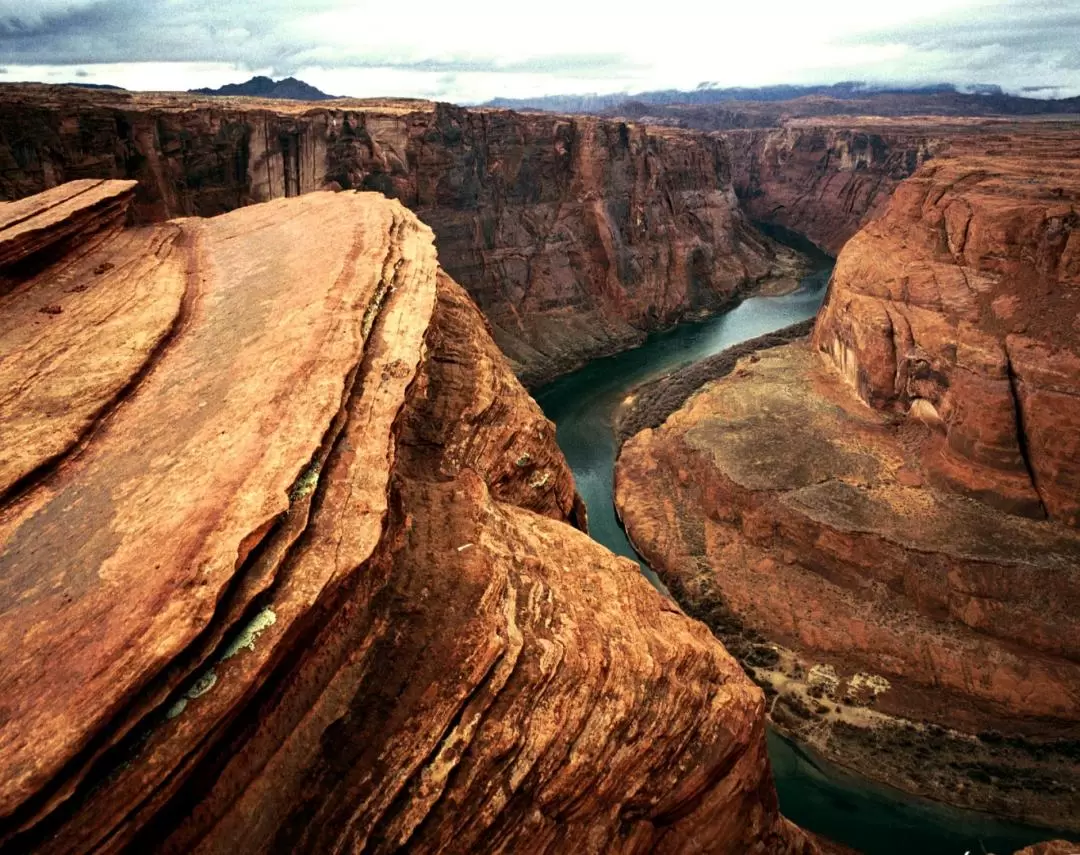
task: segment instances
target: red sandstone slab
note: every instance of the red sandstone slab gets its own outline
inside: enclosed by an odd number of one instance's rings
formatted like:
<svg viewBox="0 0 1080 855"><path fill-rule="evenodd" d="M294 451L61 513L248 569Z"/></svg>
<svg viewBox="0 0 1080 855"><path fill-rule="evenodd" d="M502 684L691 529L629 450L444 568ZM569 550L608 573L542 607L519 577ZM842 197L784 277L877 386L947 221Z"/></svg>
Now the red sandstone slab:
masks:
<svg viewBox="0 0 1080 855"><path fill-rule="evenodd" d="M137 181L85 179L67 183L19 201L0 204L0 269L20 261L52 243L98 225L119 224L134 196Z"/></svg>
<svg viewBox="0 0 1080 855"><path fill-rule="evenodd" d="M0 496L37 469L65 455L146 366L178 320L190 261L175 224L124 232L91 251L64 258L0 298Z"/></svg>
<svg viewBox="0 0 1080 855"><path fill-rule="evenodd" d="M375 267L380 281L363 325L370 328L363 357L340 413L342 418L327 438L329 446L291 489L292 509L283 528L290 528L284 547L293 545L302 534L303 544L269 578L244 578L237 608L230 608L223 629L233 639L219 656L205 661L186 683L190 686L147 737L140 764L125 769L97 791L87 812L94 820L83 828L80 845L96 844L108 832L118 839L135 828L141 815L153 813L185 780L181 771L205 750L205 734L219 727L267 677L289 642L309 621L317 603L344 579L351 577L370 556L382 536L394 455L394 424L407 398L406 393L422 363L426 334L435 302L437 263L431 232L397 205L366 196L371 205L391 211L385 255ZM249 620L241 622L239 612L271 581L277 581L265 607ZM71 838L62 838L47 851L64 851L75 844ZM282 561L284 549L271 548L274 563ZM341 217L352 207L342 204L331 210ZM308 503L318 489L318 506L309 510Z"/></svg>
<svg viewBox="0 0 1080 855"><path fill-rule="evenodd" d="M49 779L145 682L205 628L218 600L247 555L289 503L288 491L311 459L342 402L345 380L362 356L365 314L377 289L390 242L391 207L367 205L363 197L317 194L205 221L184 221L180 228L194 245L195 271L190 313L177 339L131 396L97 432L86 450L0 517L0 692L6 706L0 748L9 772L0 786L0 813L6 814Z"/></svg>

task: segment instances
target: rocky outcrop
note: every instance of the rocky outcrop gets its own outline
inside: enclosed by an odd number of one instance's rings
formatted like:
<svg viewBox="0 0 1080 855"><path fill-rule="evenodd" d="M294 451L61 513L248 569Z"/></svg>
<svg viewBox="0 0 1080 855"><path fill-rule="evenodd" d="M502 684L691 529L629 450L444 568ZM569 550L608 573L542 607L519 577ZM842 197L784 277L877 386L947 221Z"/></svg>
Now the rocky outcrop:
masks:
<svg viewBox="0 0 1080 855"><path fill-rule="evenodd" d="M815 853L817 846L779 816L765 752L763 696L706 630L655 593L635 567L589 540L571 477L548 423L510 372L466 293L438 268L432 233L402 206L372 193L315 193L207 219L187 219L123 231L99 212L130 199L129 183L88 181L0 214L0 248L7 291L0 299L0 349L20 356L0 363L0 423L6 484L0 514L0 848L3 852L190 851L695 852ZM83 238L62 252L76 225Z"/></svg>
<svg viewBox="0 0 1080 855"><path fill-rule="evenodd" d="M924 454L930 478L1006 510L1080 525L1080 143L1075 134L1046 133L1013 140L1007 153L963 154L930 165L898 189L885 215L853 238L837 263L828 300L814 334L815 346L830 355L862 399L876 408L904 414L932 425L939 447Z"/></svg>
<svg viewBox="0 0 1080 855"><path fill-rule="evenodd" d="M0 198L18 198L76 177L137 179L136 221L151 222L182 215L211 216L253 202L298 195L330 186L376 190L402 201L435 230L443 265L467 289L489 319L496 339L526 382L537 383L598 356L640 343L646 333L691 315L720 308L768 278L798 275L797 256L758 234L744 218L732 189L729 155L724 140L699 133L647 128L618 121L461 108L418 101L337 101L325 107L277 101L156 95L27 86L0 88Z"/></svg>
<svg viewBox="0 0 1080 855"><path fill-rule="evenodd" d="M1080 832L1080 693L1080 543L1075 510L1080 423L1075 412L1078 355L1076 225L1078 151L1051 129L994 152L936 159L899 187L886 213L851 240L842 252L812 339L746 354L724 378L703 386L660 426L639 433L624 445L617 468L616 501L630 537L688 612L706 621L769 693L771 721L839 762L913 792Z"/></svg>
<svg viewBox="0 0 1080 855"><path fill-rule="evenodd" d="M0 420L5 426L5 441L0 449L0 495L67 454L103 411L147 365L178 320L186 276L175 252L179 229L146 230L118 235L133 192L134 182L86 180L67 184L21 202L0 205L0 294L19 288L21 274L45 267L56 272L37 280L27 299L6 300L0 328L4 349L5 389L0 395ZM128 261L119 268L92 251L103 239L110 241Z"/></svg>
<svg viewBox="0 0 1080 855"><path fill-rule="evenodd" d="M750 218L783 227L806 237L835 257L849 238L884 209L897 185L943 148L961 129L924 122L913 124L899 120L806 118L785 120L778 127L727 131L723 133L731 149L733 186Z"/></svg>

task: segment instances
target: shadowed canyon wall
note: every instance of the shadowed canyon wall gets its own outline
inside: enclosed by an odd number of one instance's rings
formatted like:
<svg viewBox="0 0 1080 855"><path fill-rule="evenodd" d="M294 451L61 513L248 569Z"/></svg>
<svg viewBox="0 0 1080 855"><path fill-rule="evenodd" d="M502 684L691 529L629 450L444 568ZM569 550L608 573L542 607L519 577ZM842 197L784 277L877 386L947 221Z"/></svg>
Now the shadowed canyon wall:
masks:
<svg viewBox="0 0 1080 855"><path fill-rule="evenodd" d="M805 236L834 257L861 226L882 212L897 185L943 147L951 131L932 122L911 124L885 119L787 119L779 127L724 131L731 149L733 186L751 219L779 225Z"/></svg>
<svg viewBox="0 0 1080 855"><path fill-rule="evenodd" d="M211 216L253 202L298 195L328 186L376 190L403 202L435 230L443 265L467 288L492 325L493 333L525 382L534 383L571 369L585 360L640 343L646 333L697 313L719 309L766 278L798 275L797 256L761 236L746 220L732 191L730 158L724 140L699 133L647 128L611 120L464 109L426 102L335 102L330 106L186 96L146 96L44 87L6 87L0 90L0 198L17 198L74 178L131 178L139 181L134 209L136 222L151 222L182 215Z"/></svg>

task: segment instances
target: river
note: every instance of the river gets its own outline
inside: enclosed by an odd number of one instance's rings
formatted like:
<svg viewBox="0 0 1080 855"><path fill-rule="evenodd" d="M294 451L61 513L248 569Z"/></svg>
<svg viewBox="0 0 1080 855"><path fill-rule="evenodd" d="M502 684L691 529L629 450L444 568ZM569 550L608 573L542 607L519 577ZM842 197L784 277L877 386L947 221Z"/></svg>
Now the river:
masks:
<svg viewBox="0 0 1080 855"><path fill-rule="evenodd" d="M798 290L786 296L749 298L732 310L702 322L687 323L650 337L642 347L599 360L536 391L533 396L557 427L557 440L575 475L578 489L587 506L591 536L614 552L635 560L657 587L664 588L632 548L616 516L613 504L613 469L617 450L612 423L614 412L633 386L752 338L814 316L824 296L830 269L822 267L805 278ZM814 756L775 733L770 733L769 747L782 813L798 824L869 855L981 855L985 852L1004 855L1031 843L1059 836L1043 830L1000 821L987 814L955 809L863 779Z"/></svg>

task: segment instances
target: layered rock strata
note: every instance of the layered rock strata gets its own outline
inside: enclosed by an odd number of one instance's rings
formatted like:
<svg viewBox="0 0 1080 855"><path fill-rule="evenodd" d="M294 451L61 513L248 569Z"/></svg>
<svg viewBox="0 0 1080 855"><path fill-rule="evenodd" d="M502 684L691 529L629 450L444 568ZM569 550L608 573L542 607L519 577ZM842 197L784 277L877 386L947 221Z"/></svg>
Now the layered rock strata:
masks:
<svg viewBox="0 0 1080 855"><path fill-rule="evenodd" d="M836 264L830 293L814 335L815 347L828 354L862 399L875 408L901 413L929 424L938 438L940 450L925 454L930 478L1007 510L1080 526L1080 139L1075 131L1016 138L1006 151L952 157L927 166L898 189L885 215L854 237Z"/></svg>
<svg viewBox="0 0 1080 855"><path fill-rule="evenodd" d="M632 565L589 540L571 476L548 423L513 376L465 292L438 268L432 233L404 208L375 194L316 193L203 220L188 219L128 230L93 212L130 199L129 183L89 181L35 202L35 241L26 243L25 209L0 208L0 251L8 289L0 299L0 349L19 358L0 362L5 392L0 419L6 485L0 512L0 850L7 852L441 851L813 853L818 848L779 816L765 752L763 697L709 633L657 595ZM67 235L94 220L99 228L68 253L59 251Z"/></svg>
<svg viewBox="0 0 1080 855"><path fill-rule="evenodd" d="M745 210L752 219L784 227L804 236L835 257L861 226L882 213L897 185L946 146L950 138L961 130L934 120L913 124L898 119L787 119L776 127L726 131L723 135L730 144L733 185Z"/></svg>
<svg viewBox="0 0 1080 855"><path fill-rule="evenodd" d="M328 186L377 190L405 203L436 231L442 264L469 291L492 325L493 333L525 382L538 383L592 358L640 343L647 332L695 314L721 308L766 279L799 275L798 257L757 233L744 218L732 188L729 154L724 140L699 133L649 128L612 120L465 109L419 101L335 101L317 108L301 103L101 92L57 87L0 87L0 198L17 198L74 178L125 178L139 181L133 218L145 223L183 215L214 215L253 202L298 195Z"/></svg>
<svg viewBox="0 0 1080 855"><path fill-rule="evenodd" d="M884 213L896 188L932 158L1009 157L1020 151L1062 140L1066 147L1059 155L1069 158L1068 147L1076 134L1074 122L1046 117L1036 125L1016 120L927 115L917 119L868 114L864 116L783 118L773 127L729 130L720 134L729 145L732 182L744 210L755 221L781 227L806 238L833 256L863 227Z"/></svg>
<svg viewBox="0 0 1080 855"><path fill-rule="evenodd" d="M1077 154L1066 138L1047 133L1012 143L1010 155L936 159L899 187L886 213L849 242L840 257L812 339L746 354L729 374L699 389L659 427L642 431L625 444L618 462L615 499L630 537L688 611L706 621L769 693L772 722L838 761L916 793L1080 832L1080 534L1076 527L1078 357Z"/></svg>

